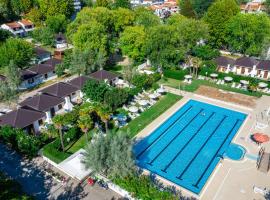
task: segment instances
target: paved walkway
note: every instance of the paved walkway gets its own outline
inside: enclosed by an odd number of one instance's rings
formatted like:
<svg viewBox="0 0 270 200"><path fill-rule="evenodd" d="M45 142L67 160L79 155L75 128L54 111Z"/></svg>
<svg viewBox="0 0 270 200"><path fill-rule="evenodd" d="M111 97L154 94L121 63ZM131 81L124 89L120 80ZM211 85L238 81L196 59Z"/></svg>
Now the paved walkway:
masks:
<svg viewBox="0 0 270 200"><path fill-rule="evenodd" d="M9 176L17 181L21 184L23 189L27 194L31 194L37 199L72 199L103 200L108 200L120 198L120 196L114 192L110 190L104 190L98 186L91 187L85 184L80 184L70 178L64 186L60 183L53 179L51 175L46 175L41 166L44 161L43 159L39 157L31 160L27 160L23 158L18 154L1 143L0 144L0 171L4 172Z"/></svg>

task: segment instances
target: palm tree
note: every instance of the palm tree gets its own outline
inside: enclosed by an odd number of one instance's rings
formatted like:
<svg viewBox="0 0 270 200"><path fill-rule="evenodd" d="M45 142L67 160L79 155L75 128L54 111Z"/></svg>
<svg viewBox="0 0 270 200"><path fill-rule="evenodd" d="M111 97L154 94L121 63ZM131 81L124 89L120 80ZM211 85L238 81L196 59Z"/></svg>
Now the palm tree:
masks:
<svg viewBox="0 0 270 200"><path fill-rule="evenodd" d="M88 138L87 134L90 128L91 129L93 126L93 122L92 117L91 119L89 112L88 114L84 114L80 115L78 121L77 120L78 124L78 125L82 131L85 135L86 139L86 142L88 142Z"/></svg>
<svg viewBox="0 0 270 200"><path fill-rule="evenodd" d="M107 134L108 130L108 122L110 118L111 113L108 108L107 108L103 105L99 105L96 107L96 111L98 115L102 121L105 125L105 131Z"/></svg>
<svg viewBox="0 0 270 200"><path fill-rule="evenodd" d="M63 115L57 115L52 119L55 127L56 128L59 130L59 134L61 143L62 151L66 150L65 149L63 140L63 136L62 127L64 122L64 118Z"/></svg>
<svg viewBox="0 0 270 200"><path fill-rule="evenodd" d="M195 76L197 79L198 74L198 70L200 67L202 63L202 60L201 59L197 57L193 57L192 61L195 72Z"/></svg>

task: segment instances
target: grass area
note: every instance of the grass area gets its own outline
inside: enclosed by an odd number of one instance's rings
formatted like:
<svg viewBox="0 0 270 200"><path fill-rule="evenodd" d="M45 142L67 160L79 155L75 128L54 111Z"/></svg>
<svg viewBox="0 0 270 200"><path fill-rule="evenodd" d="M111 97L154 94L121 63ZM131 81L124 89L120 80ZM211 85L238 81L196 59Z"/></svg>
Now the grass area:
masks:
<svg viewBox="0 0 270 200"><path fill-rule="evenodd" d="M169 108L182 98L183 97L174 94L168 93L154 105L152 107L145 111L138 117L133 120L126 126L120 129L122 131L127 131L130 137L133 137L137 134L144 128L159 116Z"/></svg>
<svg viewBox="0 0 270 200"><path fill-rule="evenodd" d="M67 150L67 152L72 154L76 152L80 149L85 147L86 145L86 138L84 134Z"/></svg>
<svg viewBox="0 0 270 200"><path fill-rule="evenodd" d="M191 84L186 84L181 81L173 79L169 79L162 79L158 82L161 84L163 84L177 89L181 88L180 89L185 91L192 92L196 91L199 87L199 86L203 85L212 87L224 90L247 95L251 96L260 97L264 94L265 95L269 95L259 92L255 92L239 89L235 88L231 88L231 86L229 85L217 85L216 83L205 80L193 80Z"/></svg>

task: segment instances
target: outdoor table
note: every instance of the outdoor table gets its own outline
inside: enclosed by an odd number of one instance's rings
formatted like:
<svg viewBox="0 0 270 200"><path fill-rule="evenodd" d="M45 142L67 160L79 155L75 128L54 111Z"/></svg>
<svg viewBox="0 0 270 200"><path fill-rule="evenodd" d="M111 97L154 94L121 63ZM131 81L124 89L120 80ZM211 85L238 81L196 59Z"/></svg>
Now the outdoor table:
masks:
<svg viewBox="0 0 270 200"><path fill-rule="evenodd" d="M225 79L224 80L228 82L230 82L234 79L232 77L228 76L223 78Z"/></svg>
<svg viewBox="0 0 270 200"><path fill-rule="evenodd" d="M265 88L269 85L267 83L261 82L257 85L261 88Z"/></svg>
<svg viewBox="0 0 270 200"><path fill-rule="evenodd" d="M138 111L138 107L134 106L130 106L132 107L129 107L129 111L133 113L137 113Z"/></svg>

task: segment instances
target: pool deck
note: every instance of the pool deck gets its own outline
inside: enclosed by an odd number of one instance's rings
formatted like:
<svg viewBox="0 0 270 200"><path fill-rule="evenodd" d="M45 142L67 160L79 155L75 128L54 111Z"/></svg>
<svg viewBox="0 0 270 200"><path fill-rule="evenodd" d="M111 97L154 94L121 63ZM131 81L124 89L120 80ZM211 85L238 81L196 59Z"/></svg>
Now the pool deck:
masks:
<svg viewBox="0 0 270 200"><path fill-rule="evenodd" d="M173 185L180 189L185 196L193 196L199 199L206 200L223 200L232 199L243 200L264 199L263 195L254 193L253 186L270 189L270 171L266 174L257 170L256 165L256 160L245 157L242 161L234 161L227 159L225 159L218 164L210 177L199 195L196 195L164 179L159 177L164 184ZM150 124L138 134L136 135L136 139L141 139L148 135L152 132L170 117L174 113L188 101L192 99L215 105L244 113L248 115L245 121L242 125L232 141L234 143L242 145L246 150L249 157L257 156L260 149L260 147L250 140L251 133L259 132L268 133L270 136L270 130L269 126L261 130L256 128L256 122L261 114L270 107L270 96L263 96L257 100L255 108L251 108L238 105L228 102L212 99L206 97L191 93L180 91L176 89L168 88L169 92L184 96L183 98L175 104ZM266 152L270 152L270 142L262 145L266 150Z"/></svg>

